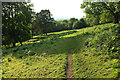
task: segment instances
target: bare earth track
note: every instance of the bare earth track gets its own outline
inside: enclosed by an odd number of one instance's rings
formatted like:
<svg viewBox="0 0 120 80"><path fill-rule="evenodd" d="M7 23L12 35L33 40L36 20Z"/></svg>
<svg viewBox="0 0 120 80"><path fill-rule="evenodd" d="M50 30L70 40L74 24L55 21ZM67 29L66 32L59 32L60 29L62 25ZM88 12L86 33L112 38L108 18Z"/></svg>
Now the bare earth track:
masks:
<svg viewBox="0 0 120 80"><path fill-rule="evenodd" d="M73 65L72 56L72 51L74 50L71 49L67 56L68 56L68 66L66 74L66 78L75 78L73 74L73 70L72 63Z"/></svg>

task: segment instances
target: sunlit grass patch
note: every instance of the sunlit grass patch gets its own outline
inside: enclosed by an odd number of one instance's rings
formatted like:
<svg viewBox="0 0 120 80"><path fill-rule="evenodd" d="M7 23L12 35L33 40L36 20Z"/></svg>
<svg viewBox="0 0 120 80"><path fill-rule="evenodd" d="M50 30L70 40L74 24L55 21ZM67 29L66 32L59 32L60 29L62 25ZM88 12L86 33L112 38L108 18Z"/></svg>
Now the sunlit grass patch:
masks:
<svg viewBox="0 0 120 80"><path fill-rule="evenodd" d="M3 71L2 73L4 78L18 78L16 77L25 78L48 78L46 77L50 78L54 78L52 77L58 78L56 77L61 77L65 78L66 62L67 64L66 58L66 54L46 55L45 54L41 56L30 56L24 59L17 59L14 57L15 58L11 57L8 57L4 58L3 63L3 67L4 65ZM8 59L10 58L12 59L9 63Z"/></svg>
<svg viewBox="0 0 120 80"><path fill-rule="evenodd" d="M95 53L89 53L89 50L88 52L74 53L73 56L73 62L74 70L74 74L76 78L116 78L118 75L117 76L118 72L118 68L115 67L118 67L118 59L113 59L111 60L107 58L110 58L106 55L99 55L101 56L92 55ZM95 54L97 54L96 52Z"/></svg>

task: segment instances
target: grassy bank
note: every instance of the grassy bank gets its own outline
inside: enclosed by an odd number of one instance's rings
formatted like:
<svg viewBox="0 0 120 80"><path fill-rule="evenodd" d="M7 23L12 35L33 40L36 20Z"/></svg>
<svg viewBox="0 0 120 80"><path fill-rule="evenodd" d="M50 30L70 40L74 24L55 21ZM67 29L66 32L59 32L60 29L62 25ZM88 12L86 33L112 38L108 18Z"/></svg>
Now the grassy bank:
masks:
<svg viewBox="0 0 120 80"><path fill-rule="evenodd" d="M5 78L53 78L65 78L66 76L67 62L67 54L71 48L72 50L73 48L73 66L74 76L77 78L114 78L118 77L118 68L119 68L118 64L119 60L118 56L119 56L117 51L119 51L119 45L117 46L112 44L110 45L114 45L111 47L105 42L108 38L108 42L111 37L115 36L113 31L110 32L110 29L114 30L113 29L116 25L109 23L111 24L105 24L97 26L89 27L81 29L63 31L50 33L49 32L47 36L36 35L38 36L33 36L33 38L27 41L23 42L23 46L18 46L21 44L17 43L17 47L4 50L3 49L2 64L2 70L3 68L2 76ZM102 43L103 45L107 45L109 47L100 46L101 45L100 41L104 38L105 38L105 40L101 41L106 43ZM112 33L110 38L106 37L108 36L103 36L103 35L111 33ZM109 50L113 48L114 47L114 51L112 52L108 52ZM120 42L116 40L117 38L115 37L116 43ZM103 37L99 38L100 34L101 36ZM105 33L105 32L109 32L109 33ZM108 50L107 52L104 51ZM111 54L114 53L115 55ZM103 49L105 48L106 50Z"/></svg>
<svg viewBox="0 0 120 80"><path fill-rule="evenodd" d="M87 32L88 35L89 33L92 37L87 39L84 45L84 46L80 52L74 52L73 57L74 74L76 78L118 78L119 76L119 70L120 66L119 66L120 48L120 44L119 46L120 40L120 34L119 36L120 27L119 25L109 24L106 24L102 25L98 25L93 27L91 31Z"/></svg>

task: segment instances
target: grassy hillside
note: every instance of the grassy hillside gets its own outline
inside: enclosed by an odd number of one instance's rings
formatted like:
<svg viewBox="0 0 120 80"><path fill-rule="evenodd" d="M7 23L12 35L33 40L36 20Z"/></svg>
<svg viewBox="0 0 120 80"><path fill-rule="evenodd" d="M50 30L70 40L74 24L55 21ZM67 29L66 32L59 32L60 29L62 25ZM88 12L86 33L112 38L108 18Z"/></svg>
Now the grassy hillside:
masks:
<svg viewBox="0 0 120 80"><path fill-rule="evenodd" d="M120 67L118 64L119 60L120 44L119 46L120 35L118 35L119 31L119 25L115 25L110 23L110 24L99 25L97 26L80 29L57 32L50 33L46 36L42 36L38 35L37 36L33 36L33 38L23 43L23 46L18 46L21 44L17 43L17 47L4 50L3 49L2 63L2 67L3 71L2 72L2 76L5 78L18 78L16 77L23 78L65 78L66 76L67 62L67 54L71 48L72 50L73 48L73 66L74 76L77 78L86 78L86 77L90 78L94 77L99 78L105 78L109 77L110 78L114 78L118 77L118 68Z"/></svg>
<svg viewBox="0 0 120 80"><path fill-rule="evenodd" d="M74 74L77 79L78 78L88 78L86 77L91 78L118 78L119 74L119 71L118 71L120 67L119 63L120 51L120 27L119 25L109 24L103 24L105 25L94 26L91 32L90 30L87 34L91 34L92 36L92 38L88 38L85 43L81 51L81 52L74 53L73 56Z"/></svg>

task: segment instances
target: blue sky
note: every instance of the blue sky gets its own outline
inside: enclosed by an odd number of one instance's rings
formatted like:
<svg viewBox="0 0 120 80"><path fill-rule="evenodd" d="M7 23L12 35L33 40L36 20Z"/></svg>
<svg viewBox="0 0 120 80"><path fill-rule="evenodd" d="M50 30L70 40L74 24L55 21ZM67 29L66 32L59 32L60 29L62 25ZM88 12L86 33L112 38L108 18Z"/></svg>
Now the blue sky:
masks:
<svg viewBox="0 0 120 80"><path fill-rule="evenodd" d="M31 4L32 2L34 6L34 10L35 12L39 12L43 9L44 10L45 9L49 9L55 20L60 19L68 19L73 17L76 18L80 19L81 18L84 16L85 16L85 14L81 8L80 10L80 4L82 4L83 0L31 0Z"/></svg>

